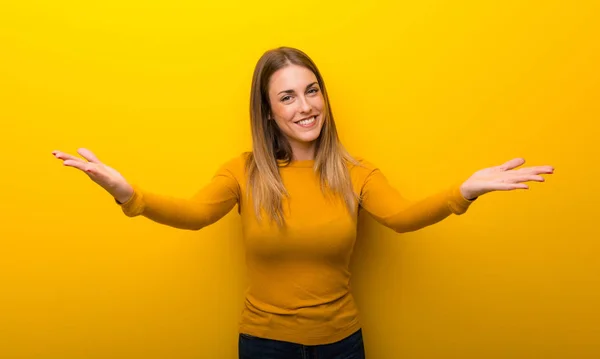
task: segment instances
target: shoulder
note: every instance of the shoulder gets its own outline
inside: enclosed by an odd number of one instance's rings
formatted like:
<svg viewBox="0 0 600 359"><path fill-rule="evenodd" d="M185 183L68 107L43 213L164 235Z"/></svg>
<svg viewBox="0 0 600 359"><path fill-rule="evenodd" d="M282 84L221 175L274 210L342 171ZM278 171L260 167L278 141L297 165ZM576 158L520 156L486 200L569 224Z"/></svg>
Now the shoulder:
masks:
<svg viewBox="0 0 600 359"><path fill-rule="evenodd" d="M232 175L238 179L243 178L245 173L247 161L251 155L251 152L244 152L240 154L225 161L219 168L218 172L222 174L228 173Z"/></svg>
<svg viewBox="0 0 600 359"><path fill-rule="evenodd" d="M377 169L375 164L363 157L359 156L353 156L353 161L349 161L347 162L350 172L359 175L367 175Z"/></svg>
<svg viewBox="0 0 600 359"><path fill-rule="evenodd" d="M348 166L352 182L355 187L357 191L362 191L362 189L372 176L376 176L379 172L379 170L376 165L372 162L363 157L359 156L353 156L354 161L348 162Z"/></svg>

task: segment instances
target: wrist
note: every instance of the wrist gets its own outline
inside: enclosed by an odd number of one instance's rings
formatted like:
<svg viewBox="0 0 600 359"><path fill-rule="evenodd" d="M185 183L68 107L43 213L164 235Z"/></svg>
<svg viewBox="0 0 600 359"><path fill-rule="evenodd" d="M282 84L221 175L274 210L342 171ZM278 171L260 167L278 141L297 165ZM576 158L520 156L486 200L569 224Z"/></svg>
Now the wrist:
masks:
<svg viewBox="0 0 600 359"><path fill-rule="evenodd" d="M469 191L468 187L467 187L464 182L460 187L460 192L463 197L464 198L469 201L473 201L478 198L478 195Z"/></svg>
<svg viewBox="0 0 600 359"><path fill-rule="evenodd" d="M129 187L122 192L124 193L119 193L114 196L114 197L119 204L122 204L127 202L128 201L133 197L134 191L132 187Z"/></svg>

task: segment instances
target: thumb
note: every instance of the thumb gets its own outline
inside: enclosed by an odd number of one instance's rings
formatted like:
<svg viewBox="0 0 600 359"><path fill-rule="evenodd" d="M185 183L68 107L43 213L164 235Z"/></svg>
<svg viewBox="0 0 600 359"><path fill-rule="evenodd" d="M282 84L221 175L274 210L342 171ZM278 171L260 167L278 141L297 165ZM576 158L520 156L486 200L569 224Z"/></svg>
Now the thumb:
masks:
<svg viewBox="0 0 600 359"><path fill-rule="evenodd" d="M512 159L497 167L500 169L504 171L513 169L524 164L525 163L525 159L521 158L516 158Z"/></svg>

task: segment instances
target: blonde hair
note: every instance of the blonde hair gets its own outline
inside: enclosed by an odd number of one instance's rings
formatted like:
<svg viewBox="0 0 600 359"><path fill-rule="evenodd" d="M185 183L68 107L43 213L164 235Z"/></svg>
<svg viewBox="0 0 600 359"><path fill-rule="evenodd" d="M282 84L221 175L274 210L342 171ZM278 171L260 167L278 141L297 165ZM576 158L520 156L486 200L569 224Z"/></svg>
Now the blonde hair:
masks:
<svg viewBox="0 0 600 359"><path fill-rule="evenodd" d="M289 194L283 184L279 171L280 164L289 164L292 159L292 149L287 139L272 120L269 120L270 106L268 91L270 77L278 70L292 64L302 66L312 71L316 77L324 98L325 107L323 128L316 142L316 151L314 169L320 178L321 189L325 195L332 195L343 200L350 213L354 213L359 198L353 189L349 170L347 164L359 165L358 161L351 156L342 145L337 132L324 81L314 62L303 52L297 49L286 47L280 47L265 52L258 61L254 70L251 89L250 112L252 139L252 151L247 158L246 169L248 176L248 188L253 196L253 207L258 220L262 219L262 211L280 227L285 225L282 202Z"/></svg>

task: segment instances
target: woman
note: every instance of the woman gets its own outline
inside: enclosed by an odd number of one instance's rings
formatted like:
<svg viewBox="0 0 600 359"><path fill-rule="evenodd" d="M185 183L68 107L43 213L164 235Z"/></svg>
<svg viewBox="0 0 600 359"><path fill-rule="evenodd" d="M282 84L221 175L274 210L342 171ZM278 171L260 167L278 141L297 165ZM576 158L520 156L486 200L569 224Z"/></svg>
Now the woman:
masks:
<svg viewBox="0 0 600 359"><path fill-rule="evenodd" d="M296 49L283 47L267 51L257 62L252 81L250 112L253 144L252 151L230 160L220 168L210 182L190 199L178 199L148 192L134 184L129 184L117 171L102 163L86 148L77 151L86 160L58 151L52 153L66 165L79 169L110 193L128 216L144 216L159 223L179 228L198 230L220 219L237 204L242 223L250 283L240 324L239 358L364 358L364 349L356 305L349 289L349 264L356 237L357 214L363 208L378 221L398 232L413 231L438 222L452 214L463 214L477 197L492 191L529 188L524 182L545 180L541 175L554 172L551 166L516 168L524 163L524 159L514 159L499 166L480 170L462 183L417 202L408 202L389 184L380 170L365 160L353 158L344 148L339 140L324 81L315 65L307 55Z"/></svg>

